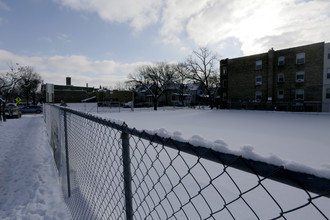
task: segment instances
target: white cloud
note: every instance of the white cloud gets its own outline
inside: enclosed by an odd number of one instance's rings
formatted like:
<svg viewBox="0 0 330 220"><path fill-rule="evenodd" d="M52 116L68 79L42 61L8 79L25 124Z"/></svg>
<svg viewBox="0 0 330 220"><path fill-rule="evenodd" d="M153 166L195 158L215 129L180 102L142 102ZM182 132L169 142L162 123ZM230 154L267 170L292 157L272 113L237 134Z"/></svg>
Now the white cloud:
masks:
<svg viewBox="0 0 330 220"><path fill-rule="evenodd" d="M231 1L218 1L212 5L212 7L205 8L196 15L190 17L186 26L187 34L196 44L201 45L213 44L218 43L229 38L235 38L239 40L242 45L241 49L245 55L250 54L264 52L272 47L277 48L296 46L302 44L311 43L328 40L328 31L330 28L330 20L329 16L330 6L330 1L318 0L305 2L305 1L296 2L291 0L257 0L249 1L249 4L242 0L233 0Z"/></svg>
<svg viewBox="0 0 330 220"><path fill-rule="evenodd" d="M18 63L22 66L32 66L39 73L40 73L45 83L61 84L65 84L65 77L72 77L72 85L83 86L87 83L91 86L99 87L99 85L106 86L113 85L119 81L126 81L128 74L133 73L138 65L145 64L143 63L119 63L111 60L93 61L84 56L73 55L69 56L36 57L30 57L17 55L4 50L0 50L0 63L4 65L0 67L1 72L8 71L10 63Z"/></svg>
<svg viewBox="0 0 330 220"><path fill-rule="evenodd" d="M233 0L229 1L225 0L144 0L137 1L125 0L118 1L112 0L53 0L62 4L75 10L80 10L98 13L102 19L113 22L128 23L138 31L149 25L156 23L160 25L159 34L164 44L174 44L179 48L184 46L188 41L192 42L198 46L213 45L219 45L225 42L231 42L227 39L237 39L244 55L264 52L273 47L276 49L295 46L322 41L329 41L330 19L330 0L324 0Z"/></svg>
<svg viewBox="0 0 330 220"><path fill-rule="evenodd" d="M160 10L162 6L162 0L138 0L140 1L122 0L119 1L115 0L57 0L53 0L76 10L80 10L92 12L96 12L103 19L112 22L128 23L137 30L140 30L149 25L158 22Z"/></svg>
<svg viewBox="0 0 330 220"><path fill-rule="evenodd" d="M8 11L12 10L2 1L0 1L0 9L7 11Z"/></svg>
<svg viewBox="0 0 330 220"><path fill-rule="evenodd" d="M203 8L207 7L209 0L202 0L198 1L194 0L168 0L164 9L163 10L162 18L161 23L162 21L162 26L160 30L160 34L164 37L164 43L180 43L179 35L185 31L187 21L196 14L200 12Z"/></svg>
<svg viewBox="0 0 330 220"><path fill-rule="evenodd" d="M68 37L70 36L64 33L61 33L57 35L57 39L62 40L60 41L69 42L67 43L71 42L70 38Z"/></svg>

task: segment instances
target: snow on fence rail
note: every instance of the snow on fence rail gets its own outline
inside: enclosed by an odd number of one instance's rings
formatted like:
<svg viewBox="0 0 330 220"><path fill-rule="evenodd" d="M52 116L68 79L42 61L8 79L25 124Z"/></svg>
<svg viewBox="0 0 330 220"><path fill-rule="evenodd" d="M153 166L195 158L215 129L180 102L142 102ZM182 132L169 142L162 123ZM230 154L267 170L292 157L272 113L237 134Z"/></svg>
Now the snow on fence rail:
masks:
<svg viewBox="0 0 330 220"><path fill-rule="evenodd" d="M212 149L193 145L187 142L176 140L170 137L162 137L153 133L130 128L126 125L103 119L84 113L69 109L51 105L45 105L44 116L54 154L67 204L74 219L232 219L330 219L330 179L287 169L283 167L249 159L226 152L219 152Z"/></svg>

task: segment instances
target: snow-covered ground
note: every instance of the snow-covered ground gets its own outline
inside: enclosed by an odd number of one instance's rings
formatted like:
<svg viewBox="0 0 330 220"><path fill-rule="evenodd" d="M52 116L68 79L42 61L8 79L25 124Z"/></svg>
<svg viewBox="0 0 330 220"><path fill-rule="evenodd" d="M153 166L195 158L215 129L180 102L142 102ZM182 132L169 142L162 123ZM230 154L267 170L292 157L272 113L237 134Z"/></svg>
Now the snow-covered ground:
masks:
<svg viewBox="0 0 330 220"><path fill-rule="evenodd" d="M21 119L9 119L5 122L0 122L0 215L0 219L17 220L23 219L30 220L45 219L49 220L56 219L69 219L71 218L64 202L51 150L49 146L44 123L42 115L23 115Z"/></svg>
<svg viewBox="0 0 330 220"><path fill-rule="evenodd" d="M327 133L330 129L330 114L318 113L304 113L257 111L221 110L199 109L181 109L161 108L157 111L136 109L134 112L124 109L107 113L105 111L97 113L101 117L108 118L117 122L124 121L130 127L134 127L140 130L144 130L164 136L180 140L186 140L194 144L213 148L223 152L227 152L285 167L292 170L308 173L323 177L330 178L330 167L329 163L330 149L330 137ZM306 194L294 188L285 186L270 181L268 186L273 195L285 210L292 208L299 207L307 202ZM256 190L253 195L244 196L251 204L261 219L268 219L276 216L280 210L269 200L264 192ZM322 219L319 214L310 207L286 215L287 219ZM237 190L230 181L221 180L216 187L222 192L227 201L237 196ZM254 186L255 176L231 170L230 174L236 177L242 189ZM249 210L243 210L244 206L238 202L234 205L233 212L237 219L255 219L249 215ZM205 190L204 195L211 204L221 205L221 201L216 193ZM330 200L325 198L317 202L317 206L329 217L329 208ZM198 192L198 186L191 184L188 178L181 181L193 192ZM203 185L203 169L196 171L195 175L198 180ZM177 172L183 173L188 172L183 164L176 164ZM219 167L206 164L208 172L219 171ZM185 193L175 188L177 195L184 200ZM168 173L169 179L176 184L175 175ZM186 163L194 164L194 158L187 158ZM203 210L203 200L196 202ZM187 213L194 213L194 209L187 208ZM193 214L188 219L199 219ZM204 178L207 183L207 174ZM157 178L156 174L152 177Z"/></svg>
<svg viewBox="0 0 330 220"><path fill-rule="evenodd" d="M98 114L102 117L124 121L130 127L135 127L140 130L157 130L162 132L163 129L171 133L180 134L181 137L188 140L192 138L195 139L199 137L207 141L222 143L230 150L240 152L246 156L253 155L268 158L272 158L272 162L278 163L282 161L293 166L298 164L319 170L321 175L330 177L330 138L329 134L330 128L330 114L280 112L258 111L224 110L179 109L163 111L160 107L159 111L124 111Z"/></svg>
<svg viewBox="0 0 330 220"><path fill-rule="evenodd" d="M127 110L108 113L101 113L100 116L116 120L124 121L131 127L135 127L140 130L145 129L179 138L206 143L217 143L229 150L253 157L270 158L272 162L285 162L311 172L315 171L324 176L329 176L330 137L328 133L330 129L330 114L300 113L249 111L184 109L151 111L147 110L143 111L139 110L132 112ZM62 193L60 188L51 150L48 143L42 115L25 115L20 119L10 119L0 124L0 219L70 219L69 213L62 197ZM323 208L330 202L326 199L324 203L318 204ZM284 195L284 200L289 200Z"/></svg>

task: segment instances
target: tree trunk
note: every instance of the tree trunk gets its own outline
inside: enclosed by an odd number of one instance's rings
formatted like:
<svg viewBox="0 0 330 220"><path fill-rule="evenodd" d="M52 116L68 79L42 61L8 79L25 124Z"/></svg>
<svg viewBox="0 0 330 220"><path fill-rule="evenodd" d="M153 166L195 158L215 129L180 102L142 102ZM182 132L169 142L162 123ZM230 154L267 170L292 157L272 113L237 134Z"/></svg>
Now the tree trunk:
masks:
<svg viewBox="0 0 330 220"><path fill-rule="evenodd" d="M28 106L29 104L29 92L26 92L26 100Z"/></svg>
<svg viewBox="0 0 330 220"><path fill-rule="evenodd" d="M207 91L209 97L208 97L210 105L210 108L213 109L214 107L214 100L210 91Z"/></svg>

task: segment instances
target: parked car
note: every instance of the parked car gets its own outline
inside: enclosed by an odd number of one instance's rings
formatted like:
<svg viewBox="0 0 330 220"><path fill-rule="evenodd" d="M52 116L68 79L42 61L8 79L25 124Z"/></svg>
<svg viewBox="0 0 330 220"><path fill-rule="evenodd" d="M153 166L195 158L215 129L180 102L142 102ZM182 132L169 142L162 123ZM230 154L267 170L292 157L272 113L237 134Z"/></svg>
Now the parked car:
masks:
<svg viewBox="0 0 330 220"><path fill-rule="evenodd" d="M7 103L5 107L5 114L6 118L11 118L13 117L20 118L22 114L20 110L15 103Z"/></svg>
<svg viewBox="0 0 330 220"><path fill-rule="evenodd" d="M20 108L20 111L23 113L35 113L40 114L43 110L42 106L35 105L31 105L29 106L25 106Z"/></svg>

